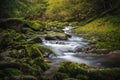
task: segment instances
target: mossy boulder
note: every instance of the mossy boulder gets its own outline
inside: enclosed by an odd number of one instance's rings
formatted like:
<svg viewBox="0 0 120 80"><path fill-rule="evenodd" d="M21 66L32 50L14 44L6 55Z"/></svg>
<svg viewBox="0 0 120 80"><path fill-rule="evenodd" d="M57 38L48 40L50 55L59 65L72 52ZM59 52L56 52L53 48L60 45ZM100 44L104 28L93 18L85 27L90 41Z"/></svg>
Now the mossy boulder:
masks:
<svg viewBox="0 0 120 80"><path fill-rule="evenodd" d="M7 29L5 30L1 30L0 35L1 35L0 38L0 45L1 43L0 47L1 51L3 48L3 50L9 47L15 47L16 45L25 44L26 40L23 34L21 34L12 29Z"/></svg>
<svg viewBox="0 0 120 80"><path fill-rule="evenodd" d="M90 67L84 64L77 64L77 63L72 63L72 62L64 62L60 65L58 72L55 75L55 76L54 76L56 80L58 79L59 80L59 76L62 76L61 78L64 78L62 80L88 80L88 76L86 76L88 74L88 71L89 69L95 69L93 67ZM67 77L64 77L64 76L67 76ZM63 75L64 74L64 76ZM62 74L62 75L61 74Z"/></svg>
<svg viewBox="0 0 120 80"><path fill-rule="evenodd" d="M0 28L7 29L15 29L15 30L20 32L20 31L22 27L25 23L25 20L21 18L9 18L11 19L7 19L1 22L0 23Z"/></svg>
<svg viewBox="0 0 120 80"><path fill-rule="evenodd" d="M44 52L44 56L47 57L51 54L54 54L54 52L50 49L43 46L40 46L40 50L43 54Z"/></svg>
<svg viewBox="0 0 120 80"><path fill-rule="evenodd" d="M15 58L19 58L20 59L25 57L26 55L26 53L24 49L16 50L15 49L13 50L9 53L10 57Z"/></svg>
<svg viewBox="0 0 120 80"><path fill-rule="evenodd" d="M42 43L42 39L39 37L34 37L31 41L35 43Z"/></svg>
<svg viewBox="0 0 120 80"><path fill-rule="evenodd" d="M44 53L41 52L40 47L39 45L35 44L24 44L26 45L21 45L21 48L20 46L18 50L16 49L11 50L10 54L9 52L10 56L11 57L20 59L25 57L29 57L33 59L39 57L43 58Z"/></svg>
<svg viewBox="0 0 120 80"><path fill-rule="evenodd" d="M23 27L21 30L22 33L26 34L31 35L35 33L35 31L28 27Z"/></svg>
<svg viewBox="0 0 120 80"><path fill-rule="evenodd" d="M88 80L89 79L88 76L84 75L78 74L76 78L79 79L84 80Z"/></svg>
<svg viewBox="0 0 120 80"><path fill-rule="evenodd" d="M67 74L72 77L76 77L78 73L79 74L86 74L87 72L83 69L87 69L88 67L84 64L80 64L80 65L76 63L67 62L63 62L60 67L59 70L59 71Z"/></svg>
<svg viewBox="0 0 120 80"><path fill-rule="evenodd" d="M36 45L26 45L25 48L28 56L30 56L32 58L40 57L43 58L43 55L41 51L40 52L40 47L39 46L35 44Z"/></svg>
<svg viewBox="0 0 120 80"><path fill-rule="evenodd" d="M26 22L29 27L35 31L44 31L45 28L43 24L38 21L36 21L32 20L34 21L28 21Z"/></svg>
<svg viewBox="0 0 120 80"><path fill-rule="evenodd" d="M65 27L63 26L66 26L70 23L66 22L53 21L52 22L48 21L47 23L46 21L46 26L45 27L47 31L52 31L50 30L57 32L63 32L63 30L61 30Z"/></svg>
<svg viewBox="0 0 120 80"><path fill-rule="evenodd" d="M68 37L65 33L57 32L49 32L45 35L45 39L48 40L67 40L68 38Z"/></svg>
<svg viewBox="0 0 120 80"><path fill-rule="evenodd" d="M22 47L17 50L18 49L16 49L11 50L11 52L2 59L2 62L0 62L0 75L2 75L1 79L3 79L3 80L7 77L9 79L16 79L16 76L18 79L19 75L21 75L25 76L24 79L27 80L32 80L36 79L37 80L37 78L42 79L41 74L41 73L49 68L47 64L44 60L43 57L44 53L42 53L41 48L39 45L35 44L24 44L26 45L22 45ZM29 75L34 77L28 77L25 75ZM34 79L32 78L35 77ZM31 79L28 79L29 78Z"/></svg>
<svg viewBox="0 0 120 80"><path fill-rule="evenodd" d="M54 79L57 80L63 80L67 78L69 78L69 77L66 73L62 73L58 72L54 75Z"/></svg>
<svg viewBox="0 0 120 80"><path fill-rule="evenodd" d="M120 68L101 68L91 67L84 64L80 64L69 62L63 62L59 68L59 69L55 76L54 75L55 79L54 77L55 80L59 80L59 78L63 78L60 80L107 80L105 79L110 80L119 80L120 76L119 72L120 74ZM66 77L63 77L63 73L64 74L70 78L66 79ZM59 77L60 76L62 77Z"/></svg>
<svg viewBox="0 0 120 80"><path fill-rule="evenodd" d="M32 34L34 33L34 29L33 29L27 24L21 21L18 25L20 24L19 29L17 27L17 22L13 25L18 29L14 29L14 27L11 27L9 25L4 28L2 26L0 29L0 60L0 79L3 80L13 80L20 79L20 75L24 76L23 77L22 80L42 80L41 74L46 70L49 68L47 64L44 60L43 57L52 53L52 51L46 48L36 44L34 43L42 43L42 42L41 38L37 37L35 37L33 38L31 44L26 38L26 34L28 35L29 33ZM9 20L8 23L12 25L12 23L16 21L13 20L9 23ZM3 51L8 51L7 53ZM0 24L1 26L1 22ZM21 31L22 30L24 31Z"/></svg>
<svg viewBox="0 0 120 80"><path fill-rule="evenodd" d="M8 68L4 70L10 75L15 75L13 76L17 75L16 76L21 74L22 72L18 69L12 68Z"/></svg>
<svg viewBox="0 0 120 80"><path fill-rule="evenodd" d="M26 20L22 18L10 18L5 20L1 22L0 23L0 28L7 29L13 29L19 32L25 32L23 33L29 32L27 31L34 32L31 30L38 31L44 31L45 28L43 24L40 22L36 20ZM33 30L28 29L30 28Z"/></svg>
<svg viewBox="0 0 120 80"><path fill-rule="evenodd" d="M2 63L2 64L0 64L0 69L2 69L3 73L6 74L5 76L9 76L10 78L11 76L17 76L17 75L25 74L25 75L33 75L33 76L37 76L39 74L39 76L42 70L41 69L39 66L33 66L33 65L30 65L26 63L23 63L23 62L14 62L14 63L12 62L12 63L9 62L9 63ZM4 76L3 76L4 77Z"/></svg>
<svg viewBox="0 0 120 80"><path fill-rule="evenodd" d="M34 58L34 63L32 64L35 64L39 66L40 66L43 71L47 70L49 68L46 62L44 62L44 60L39 57L35 59Z"/></svg>

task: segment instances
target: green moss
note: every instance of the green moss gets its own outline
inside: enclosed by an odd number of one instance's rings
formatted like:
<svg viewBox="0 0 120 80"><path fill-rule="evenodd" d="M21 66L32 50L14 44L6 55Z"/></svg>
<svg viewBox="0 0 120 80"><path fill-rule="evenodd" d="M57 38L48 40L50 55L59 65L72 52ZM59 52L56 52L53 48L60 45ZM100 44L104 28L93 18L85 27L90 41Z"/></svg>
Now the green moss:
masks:
<svg viewBox="0 0 120 80"><path fill-rule="evenodd" d="M78 74L76 78L82 80L88 80L88 76L84 75L79 74L81 75Z"/></svg>
<svg viewBox="0 0 120 80"><path fill-rule="evenodd" d="M34 33L35 33L32 29L28 27L27 29L27 27L23 27L21 30L22 33L30 35Z"/></svg>
<svg viewBox="0 0 120 80"><path fill-rule="evenodd" d="M59 69L59 72L62 72L67 74L71 77L73 77L73 78L77 76L77 74L86 74L87 72L83 69L87 69L88 67L87 66L82 64L83 65L76 64L78 63L65 62L63 63L62 63Z"/></svg>
<svg viewBox="0 0 120 80"><path fill-rule="evenodd" d="M51 50L43 46L40 46L40 50L43 54L45 56L50 56L48 55L53 54L55 53Z"/></svg>
<svg viewBox="0 0 120 80"><path fill-rule="evenodd" d="M19 32L22 32L26 34L27 33L27 34L29 33L30 34L30 33L34 33L34 31L44 31L45 30L45 25L43 23L36 20L26 20L22 18L10 18L2 22L0 22L0 28L3 28L3 29L13 29ZM35 30L33 31L33 30Z"/></svg>
<svg viewBox="0 0 120 80"><path fill-rule="evenodd" d="M20 75L22 72L18 69L12 68L8 68L4 70L8 73L6 74L8 74L12 76L15 75L13 76L17 75Z"/></svg>
<svg viewBox="0 0 120 80"><path fill-rule="evenodd" d="M16 58L21 58L26 57L35 58L39 57L43 58L43 54L40 50L40 46L39 46L36 44L27 44L25 45L21 45L21 49L20 47L19 50L14 50L10 52L10 56Z"/></svg>
<svg viewBox="0 0 120 80"><path fill-rule="evenodd" d="M37 45L26 45L26 48L25 48L27 52L27 55L31 57L31 58L35 58L39 56L39 57L43 57L43 56L40 50L39 51L39 46Z"/></svg>
<svg viewBox="0 0 120 80"><path fill-rule="evenodd" d="M42 39L39 37L34 37L31 41L35 43L42 43Z"/></svg>
<svg viewBox="0 0 120 80"><path fill-rule="evenodd" d="M13 46L20 44L24 44L26 40L24 36L24 35L21 34L16 32L17 31L10 29L6 29L8 30L2 30L0 33L1 37L0 35L0 42L1 46L0 44L0 49L5 49L11 46L11 47L15 47Z"/></svg>
<svg viewBox="0 0 120 80"><path fill-rule="evenodd" d="M109 17L105 17L97 19L81 27L79 27L73 30L74 33L79 34L87 34L88 40L89 38L92 43L95 38L96 39L95 44L96 42L96 47L99 49L108 49L108 51L119 50L120 48L120 43L119 45L120 41L120 27L119 29L120 25L120 18L119 20L118 16L107 16ZM94 39L91 39L93 38L94 36Z"/></svg>
<svg viewBox="0 0 120 80"><path fill-rule="evenodd" d="M105 79L110 80L119 80L120 76L119 71L120 73L120 68L110 68L112 69L108 68L99 68L99 69L97 68L88 66L84 64L80 64L69 62L63 62L59 68L59 69L55 76L55 80L59 80L59 79L63 80L67 80L66 78L69 77L69 78L68 80L70 79L71 80L73 77L73 80L107 80Z"/></svg>
<svg viewBox="0 0 120 80"><path fill-rule="evenodd" d="M6 75L4 76L2 77L7 77L6 74L6 70L10 75L9 77L8 75L8 78L15 76L15 74L18 75L18 72L19 74L32 75L38 77L40 77L41 73L46 70L48 69L48 65L46 63L43 59L43 55L45 54L46 55L51 54L49 53L53 52L48 49L33 43L31 44L27 43L25 38L24 38L22 34L19 33L14 30L9 29L7 30L1 30L1 35L2 35L0 40L1 44L3 44L4 41L4 45L2 45L1 46L2 51L4 46L6 48L11 48L11 50L9 54L10 55L5 55L5 57L1 60L5 62L4 64L0 64L0 68L4 67L3 72L4 73L0 75ZM19 70L20 70L21 73L19 73L19 71L16 71ZM44 50L48 50L49 51L44 51ZM18 70L12 70L13 69L16 69ZM11 69L9 69L7 68L13 68ZM3 57L2 54L1 57Z"/></svg>
<svg viewBox="0 0 120 80"><path fill-rule="evenodd" d="M31 29L35 30L36 31L44 31L44 26L42 25L43 24L37 21L27 21L27 23Z"/></svg>
<svg viewBox="0 0 120 80"><path fill-rule="evenodd" d="M22 50L13 50L9 53L12 58L24 58L26 54L24 49L20 49Z"/></svg>
<svg viewBox="0 0 120 80"><path fill-rule="evenodd" d="M66 73L62 73L58 72L54 75L55 79L53 80L63 80L67 78L69 78L69 77Z"/></svg>
<svg viewBox="0 0 120 80"><path fill-rule="evenodd" d="M40 66L43 71L47 70L49 68L47 64L48 63L43 62L45 61L39 57L39 58L34 59L34 64L38 65L39 66Z"/></svg>
<svg viewBox="0 0 120 80"><path fill-rule="evenodd" d="M65 26L69 25L69 23L67 22L59 22L57 21L49 22L50 21L46 22L46 26L45 27L47 31L52 31L50 30L57 32L62 32L62 30L64 27Z"/></svg>
<svg viewBox="0 0 120 80"><path fill-rule="evenodd" d="M64 33L58 32L49 32L45 35L45 39L48 40L65 40L69 37Z"/></svg>

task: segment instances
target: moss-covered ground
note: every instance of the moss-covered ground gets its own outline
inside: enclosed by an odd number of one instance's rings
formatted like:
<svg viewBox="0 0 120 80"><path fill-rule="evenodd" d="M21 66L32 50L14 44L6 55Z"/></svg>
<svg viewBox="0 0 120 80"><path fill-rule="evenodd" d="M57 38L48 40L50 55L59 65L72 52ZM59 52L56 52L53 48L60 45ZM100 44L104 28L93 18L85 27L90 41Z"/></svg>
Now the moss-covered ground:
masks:
<svg viewBox="0 0 120 80"><path fill-rule="evenodd" d="M96 48L99 49L103 49L108 51L106 52L109 52L115 50L120 50L120 43L119 45L120 41L120 20L119 18L120 16L105 16L107 17L102 17L92 21L93 22L88 23L85 25L77 28L72 31L76 34L86 34L86 36L85 36L88 40L90 43L95 43ZM96 51L95 51L96 53L98 52ZM103 53L101 52L100 52L101 54Z"/></svg>

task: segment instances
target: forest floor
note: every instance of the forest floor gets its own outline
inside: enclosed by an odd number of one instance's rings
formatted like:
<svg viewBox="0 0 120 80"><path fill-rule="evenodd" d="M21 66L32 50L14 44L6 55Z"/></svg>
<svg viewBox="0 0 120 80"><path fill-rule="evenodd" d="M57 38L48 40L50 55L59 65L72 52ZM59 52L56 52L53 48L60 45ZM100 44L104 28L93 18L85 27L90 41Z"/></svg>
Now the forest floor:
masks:
<svg viewBox="0 0 120 80"><path fill-rule="evenodd" d="M93 45L88 48L92 47L90 48L92 49L91 51L92 53L103 54L107 54L112 51L118 51L119 54L120 47L120 43L119 45L120 41L120 20L119 18L120 16L108 16L100 18L99 18L83 26L77 28L72 31L76 34L81 34L85 35L84 37L89 40L87 41L90 42L92 45L93 43Z"/></svg>

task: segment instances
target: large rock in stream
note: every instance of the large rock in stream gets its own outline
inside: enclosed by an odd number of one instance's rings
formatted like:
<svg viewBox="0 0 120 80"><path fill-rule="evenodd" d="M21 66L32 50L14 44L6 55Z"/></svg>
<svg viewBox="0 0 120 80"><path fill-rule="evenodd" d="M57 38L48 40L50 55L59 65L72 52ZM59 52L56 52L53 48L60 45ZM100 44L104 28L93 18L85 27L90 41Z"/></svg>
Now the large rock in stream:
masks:
<svg viewBox="0 0 120 80"><path fill-rule="evenodd" d="M59 32L48 32L45 36L45 40L67 40L69 36L67 34Z"/></svg>

